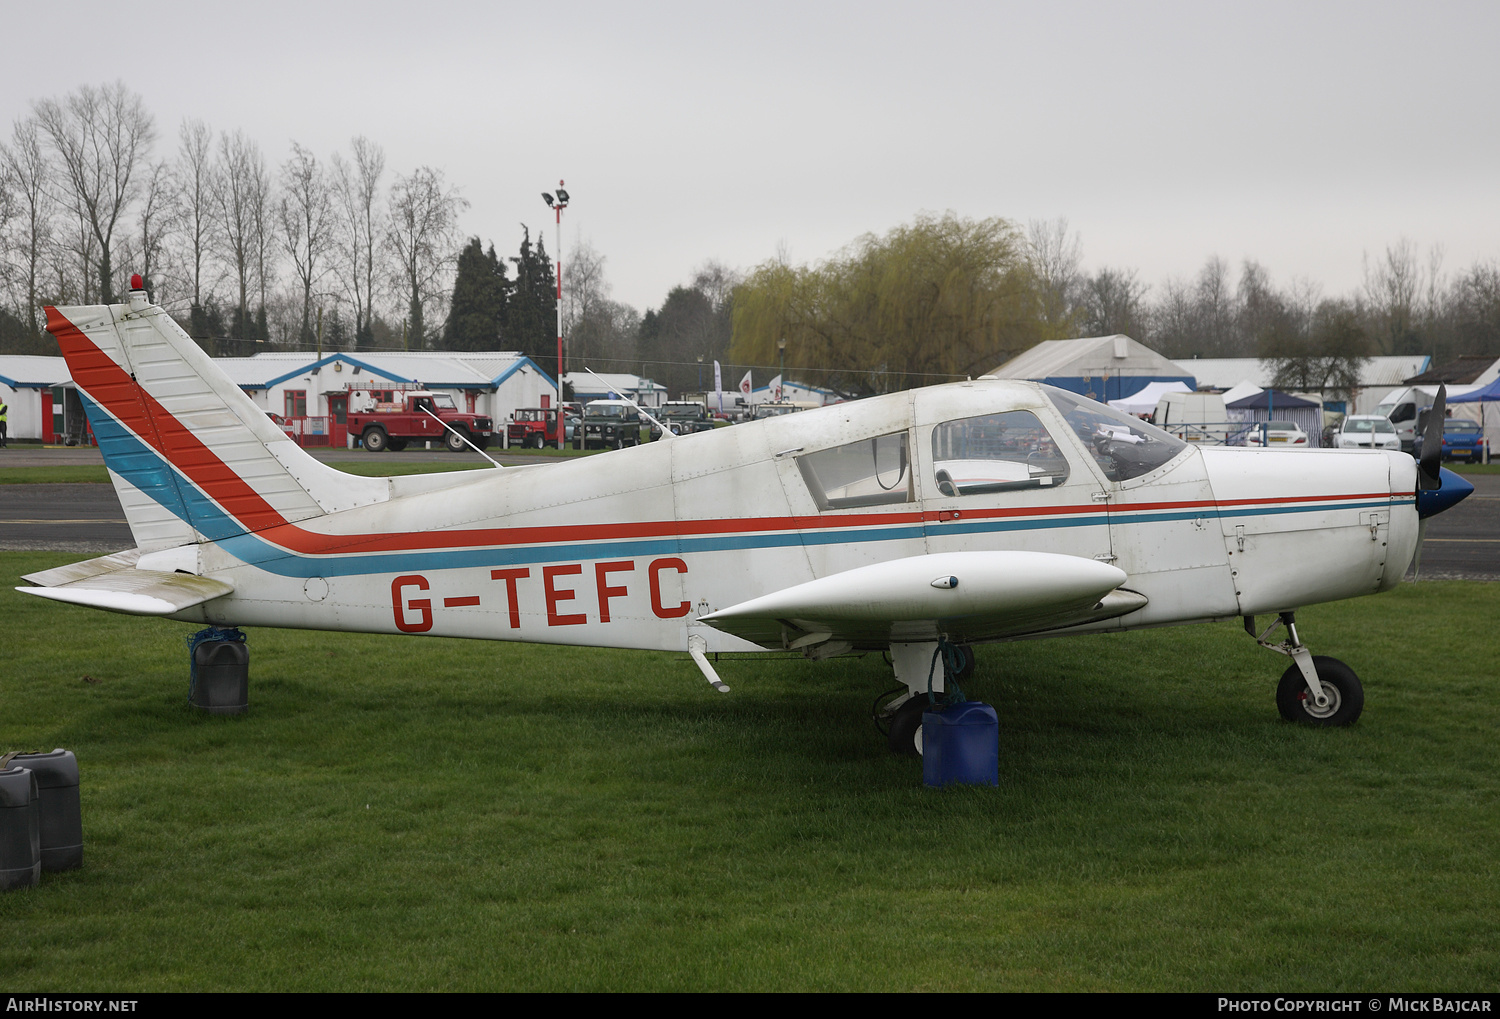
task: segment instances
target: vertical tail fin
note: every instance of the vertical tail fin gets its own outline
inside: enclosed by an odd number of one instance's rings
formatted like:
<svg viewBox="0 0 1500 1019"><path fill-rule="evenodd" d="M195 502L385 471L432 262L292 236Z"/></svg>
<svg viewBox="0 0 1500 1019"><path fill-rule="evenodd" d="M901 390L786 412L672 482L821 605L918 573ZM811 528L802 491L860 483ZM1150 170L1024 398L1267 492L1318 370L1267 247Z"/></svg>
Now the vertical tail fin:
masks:
<svg viewBox="0 0 1500 1019"><path fill-rule="evenodd" d="M148 302L143 291L133 291L128 304L46 309L48 329L61 346L138 546L147 552L203 540L214 541L389 498L389 482L346 475L315 460L293 442L212 361L164 310Z"/></svg>

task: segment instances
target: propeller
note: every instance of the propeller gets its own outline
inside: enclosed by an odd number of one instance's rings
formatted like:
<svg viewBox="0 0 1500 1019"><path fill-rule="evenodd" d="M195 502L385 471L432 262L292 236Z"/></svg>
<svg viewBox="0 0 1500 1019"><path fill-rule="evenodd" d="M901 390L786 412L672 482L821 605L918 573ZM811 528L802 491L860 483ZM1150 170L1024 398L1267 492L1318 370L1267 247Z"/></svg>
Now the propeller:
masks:
<svg viewBox="0 0 1500 1019"><path fill-rule="evenodd" d="M1446 407L1446 384L1440 386L1433 406L1428 410L1426 424L1422 438L1422 454L1419 461L1418 484L1419 490L1432 491L1442 488L1441 467L1443 425Z"/></svg>
<svg viewBox="0 0 1500 1019"><path fill-rule="evenodd" d="M1422 454L1418 462L1416 503L1419 519L1416 551L1413 558L1414 580L1419 576L1422 545L1429 518L1451 507L1473 492L1473 485L1456 474L1441 467L1443 426L1446 415L1446 385L1440 385L1434 404L1427 412L1428 416L1422 436Z"/></svg>

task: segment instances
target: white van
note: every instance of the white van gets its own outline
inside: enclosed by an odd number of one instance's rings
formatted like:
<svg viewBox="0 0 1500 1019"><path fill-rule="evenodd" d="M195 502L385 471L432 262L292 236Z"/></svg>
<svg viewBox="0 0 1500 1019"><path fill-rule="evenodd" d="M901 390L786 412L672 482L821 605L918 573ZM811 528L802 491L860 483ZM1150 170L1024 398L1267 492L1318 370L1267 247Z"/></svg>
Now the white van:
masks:
<svg viewBox="0 0 1500 1019"><path fill-rule="evenodd" d="M1434 405L1436 387L1429 393L1422 387L1412 386L1394 390L1381 400L1374 412L1385 417L1395 426L1403 451L1412 452L1414 447L1415 430L1420 412Z"/></svg>
<svg viewBox="0 0 1500 1019"><path fill-rule="evenodd" d="M1152 423L1187 441L1221 443L1225 441L1229 431L1228 414L1222 395L1207 393L1168 392L1162 395L1152 416Z"/></svg>

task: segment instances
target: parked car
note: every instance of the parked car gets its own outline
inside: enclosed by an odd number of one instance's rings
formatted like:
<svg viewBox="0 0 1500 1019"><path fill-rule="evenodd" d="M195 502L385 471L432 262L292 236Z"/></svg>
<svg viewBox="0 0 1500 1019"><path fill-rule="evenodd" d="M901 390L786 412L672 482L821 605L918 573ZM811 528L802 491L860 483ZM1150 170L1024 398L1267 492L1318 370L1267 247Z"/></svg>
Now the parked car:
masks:
<svg viewBox="0 0 1500 1019"><path fill-rule="evenodd" d="M1331 434L1332 444L1335 448L1389 449L1398 450L1402 446L1396 426L1387 418L1382 415L1348 415L1336 431Z"/></svg>
<svg viewBox="0 0 1500 1019"><path fill-rule="evenodd" d="M507 440L510 447L529 447L538 449L557 445L558 410L554 408L521 408L514 411L507 426ZM578 417L567 410L564 404L564 442L572 442Z"/></svg>
<svg viewBox="0 0 1500 1019"><path fill-rule="evenodd" d="M1441 460L1463 460L1471 462L1480 462L1483 457L1483 434L1478 423L1468 419L1450 418L1443 421ZM1423 438L1422 433L1417 433L1414 442L1414 454L1419 460L1422 454Z"/></svg>
<svg viewBox="0 0 1500 1019"><path fill-rule="evenodd" d="M638 410L624 400L595 400L586 404L581 433L575 432L574 449L607 448L617 449L640 444L641 422Z"/></svg>
<svg viewBox="0 0 1500 1019"><path fill-rule="evenodd" d="M657 418L671 428L675 435L683 435L712 430L715 426L706 406L701 403L686 401L665 403L654 413ZM655 441L661 437L661 430L653 423L650 427L650 440Z"/></svg>
<svg viewBox="0 0 1500 1019"><path fill-rule="evenodd" d="M1245 442L1246 446L1262 446L1263 438L1269 448L1308 448L1308 435L1300 426L1293 422L1285 421L1256 422L1246 433Z"/></svg>

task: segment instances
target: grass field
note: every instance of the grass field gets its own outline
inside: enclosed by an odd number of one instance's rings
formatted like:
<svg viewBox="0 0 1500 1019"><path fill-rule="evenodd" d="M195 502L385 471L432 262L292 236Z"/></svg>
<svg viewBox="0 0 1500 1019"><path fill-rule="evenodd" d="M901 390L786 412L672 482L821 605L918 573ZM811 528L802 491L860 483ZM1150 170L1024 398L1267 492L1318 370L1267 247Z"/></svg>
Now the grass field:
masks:
<svg viewBox="0 0 1500 1019"><path fill-rule="evenodd" d="M252 630L251 712L238 718L200 716L185 705L187 624L127 618L0 592L0 748L74 749L84 778L85 867L0 898L0 985L10 990L854 989L1491 990L1500 985L1500 702L1494 668L1500 585L1427 583L1298 615L1313 650L1346 658L1366 679L1367 712L1352 730L1315 730L1280 722L1271 695L1286 660L1259 649L1233 624L988 646L967 692L1001 714L1001 787L924 789L919 764L890 757L867 717L871 699L891 682L880 656L813 664L795 659L724 662L731 695L712 692L685 656L338 634ZM67 554L0 553L7 578L67 561Z"/></svg>

